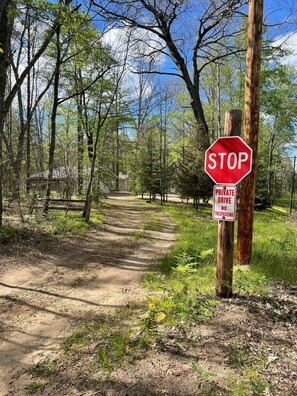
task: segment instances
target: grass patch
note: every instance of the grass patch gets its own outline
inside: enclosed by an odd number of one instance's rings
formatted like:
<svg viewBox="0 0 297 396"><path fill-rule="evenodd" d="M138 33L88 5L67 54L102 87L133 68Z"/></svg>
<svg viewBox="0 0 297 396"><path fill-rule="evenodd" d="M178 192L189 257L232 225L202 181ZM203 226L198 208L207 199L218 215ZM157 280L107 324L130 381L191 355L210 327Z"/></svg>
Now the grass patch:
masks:
<svg viewBox="0 0 297 396"><path fill-rule="evenodd" d="M99 207L95 209L92 209L91 221L88 223L84 220L81 213L76 211L70 211L66 214L60 211L50 211L48 216L46 219L42 218L36 218L34 222L31 223L31 226L36 229L48 234L50 239L50 236L67 236L72 235L74 236L83 235L90 230L95 229L102 224L104 220L104 216L101 210L100 204Z"/></svg>
<svg viewBox="0 0 297 396"><path fill-rule="evenodd" d="M253 242L252 271L266 276L271 279L284 281L293 284L297 284L297 227L285 216L281 213L276 213L270 210L266 213L257 213L255 217Z"/></svg>
<svg viewBox="0 0 297 396"><path fill-rule="evenodd" d="M147 208L143 204L143 208L139 208L139 211L141 211L144 217L144 219L139 229L132 233L131 234L131 238L133 238L137 240L142 239L147 237L147 232L150 231L162 231L163 227L163 225L158 214L158 213L150 211L144 210Z"/></svg>
<svg viewBox="0 0 297 396"><path fill-rule="evenodd" d="M33 394L37 392L42 391L44 388L44 384L40 383L36 381L31 382L27 387L26 385L26 390L31 394Z"/></svg>
<svg viewBox="0 0 297 396"><path fill-rule="evenodd" d="M150 212L148 211L144 213L145 218L144 225L146 230L157 231L161 232L163 229L163 225L157 212Z"/></svg>
<svg viewBox="0 0 297 396"><path fill-rule="evenodd" d="M47 359L37 364L31 371L32 372L32 376L36 377L47 378L51 379L53 377L57 374L57 366L56 362L55 362Z"/></svg>
<svg viewBox="0 0 297 396"><path fill-rule="evenodd" d="M146 236L146 229L144 225L142 225L141 228L135 231L130 234L130 238L138 240L144 239Z"/></svg>
<svg viewBox="0 0 297 396"><path fill-rule="evenodd" d="M179 205L181 206L167 206L162 208L166 214L170 216L175 224L177 224L179 232L178 238L174 248L160 263L161 270L166 273L170 272L172 267L177 266L180 255L186 255L198 263L200 267L215 263L215 255L214 248L216 245L216 237L217 223L213 221L206 221L211 219L211 213L209 208L203 207L199 208L198 212L190 206Z"/></svg>
<svg viewBox="0 0 297 396"><path fill-rule="evenodd" d="M261 396L270 395L271 386L268 383L262 374L258 372L255 368L251 367L247 367L243 372L243 376L238 380L234 383L234 378L230 379L229 382L227 395L232 396Z"/></svg>
<svg viewBox="0 0 297 396"><path fill-rule="evenodd" d="M281 210L273 208L266 212L255 213L253 243L253 253L251 265L247 271L235 271L234 277L236 292L243 293L265 293L267 284L274 280L278 280L293 284L297 284L297 227ZM178 266L182 260L193 266L198 270L195 276L196 280L200 285L201 292L211 295L214 288L214 268L216 260L217 232L217 222L211 220L211 209L206 207L200 207L197 211L190 207L181 205L162 207L166 214L178 225L179 235L175 246L172 251L165 256L160 264L161 273L168 274L172 273L172 268Z"/></svg>
<svg viewBox="0 0 297 396"><path fill-rule="evenodd" d="M124 309L125 315L122 311L117 313L111 324L110 320L104 318L89 320L82 323L78 331L63 341L62 348L65 354L73 356L74 360L79 359L80 354L86 352L91 356L90 367L95 370L106 371L110 371L116 367L120 367L132 362L148 348L148 341L146 336L137 325L136 317L134 309ZM132 318L134 315L134 319L128 325L127 318Z"/></svg>
<svg viewBox="0 0 297 396"><path fill-rule="evenodd" d="M4 227L0 227L0 243L8 243L15 242L20 238L24 236L26 232L26 230L17 228L16 227L6 226L2 226Z"/></svg>

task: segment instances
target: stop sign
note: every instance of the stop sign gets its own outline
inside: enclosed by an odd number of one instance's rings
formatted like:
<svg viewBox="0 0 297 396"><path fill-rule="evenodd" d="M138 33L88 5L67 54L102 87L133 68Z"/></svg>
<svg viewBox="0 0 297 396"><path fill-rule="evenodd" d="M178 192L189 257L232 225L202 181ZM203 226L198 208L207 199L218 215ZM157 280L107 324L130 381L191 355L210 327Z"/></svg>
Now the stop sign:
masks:
<svg viewBox="0 0 297 396"><path fill-rule="evenodd" d="M238 183L251 171L252 165L252 150L239 136L231 136L229 137L222 137L217 139L205 152L205 172L218 184L229 184L234 185Z"/></svg>

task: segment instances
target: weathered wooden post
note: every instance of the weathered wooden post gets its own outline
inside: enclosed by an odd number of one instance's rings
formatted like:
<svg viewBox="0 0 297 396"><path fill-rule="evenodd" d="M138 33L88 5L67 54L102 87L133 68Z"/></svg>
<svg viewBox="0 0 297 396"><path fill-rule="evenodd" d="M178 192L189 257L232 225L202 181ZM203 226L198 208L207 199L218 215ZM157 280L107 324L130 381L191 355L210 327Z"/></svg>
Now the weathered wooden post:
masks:
<svg viewBox="0 0 297 396"><path fill-rule="evenodd" d="M232 296L233 268L234 238L234 222L220 220L218 223L217 258L216 267L216 295L227 299ZM227 112L225 118L224 136L239 136L241 131L242 119L242 110L234 109Z"/></svg>
<svg viewBox="0 0 297 396"><path fill-rule="evenodd" d="M247 264L251 261L252 248L253 218L255 195L256 169L258 146L259 116L260 68L261 54L261 42L262 30L263 8L263 0L249 0L249 10L247 40L246 69L245 95L244 118L244 140L250 146L253 151L253 161L252 170L248 177L243 182L241 186L240 199L240 206L238 222L237 260L239 264Z"/></svg>

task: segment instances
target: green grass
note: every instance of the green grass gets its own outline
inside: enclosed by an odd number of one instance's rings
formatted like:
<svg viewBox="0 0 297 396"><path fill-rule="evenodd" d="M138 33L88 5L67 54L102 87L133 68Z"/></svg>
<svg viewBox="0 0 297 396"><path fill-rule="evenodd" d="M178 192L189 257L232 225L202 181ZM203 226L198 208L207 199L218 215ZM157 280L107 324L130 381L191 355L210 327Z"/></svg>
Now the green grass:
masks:
<svg viewBox="0 0 297 396"><path fill-rule="evenodd" d="M228 388L227 395L232 396L261 396L270 395L271 387L265 379L264 376L252 367L247 367L243 372L243 376L235 382L234 378L230 379Z"/></svg>
<svg viewBox="0 0 297 396"><path fill-rule="evenodd" d="M36 381L31 382L27 387L26 385L26 391L27 389L28 393L33 394L42 390L43 390L44 386L44 384L42 384Z"/></svg>
<svg viewBox="0 0 297 396"><path fill-rule="evenodd" d="M36 218L35 222L30 223L32 227L54 236L83 235L88 231L96 228L103 223L104 217L101 210L101 206L99 204L98 208L93 209L91 215L91 220L88 224L83 218L81 212L73 211L74 212L69 211L66 215L64 212L54 210L50 211L46 219L40 218Z"/></svg>
<svg viewBox="0 0 297 396"><path fill-rule="evenodd" d="M284 216L282 211L273 209L263 213L256 213L254 225L253 246L253 252L251 270L256 273L262 274L271 279L283 281L293 284L297 284L297 225L290 221L287 216Z"/></svg>
<svg viewBox="0 0 297 396"><path fill-rule="evenodd" d="M247 293L250 287L250 293L264 291L268 280L280 280L293 284L297 284L297 227L280 208L274 208L264 212L255 214L253 240L253 253L251 266L243 272L235 270L235 286L239 291ZM175 266L179 265L181 259L193 261L197 270L196 277L200 285L200 290L204 293L209 293L214 286L214 269L216 258L217 232L217 222L211 219L211 208L199 208L198 212L188 206L167 206L164 210L178 226L179 234L177 242L173 250L161 260L160 267L162 273L169 274Z"/></svg>
<svg viewBox="0 0 297 396"><path fill-rule="evenodd" d="M13 242L17 241L20 237L24 235L25 231L25 230L20 229L10 226L2 226L4 227L0 227L0 243L6 243Z"/></svg>
<svg viewBox="0 0 297 396"><path fill-rule="evenodd" d="M169 255L167 255L161 263L161 269L165 272L170 272L170 270L177 262L176 258L183 254L191 257L198 262L202 267L215 261L214 249L216 245L216 235L217 223L211 220L211 213L209 208L201 208L197 211L191 207L181 205L179 206L167 206L162 210L172 218L173 222L177 224L179 232L178 238L175 246Z"/></svg>
<svg viewBox="0 0 297 396"><path fill-rule="evenodd" d="M74 360L79 359L79 355L85 350L91 355L90 367L95 370L106 371L110 371L115 367L119 367L131 362L146 350L148 345L148 340L146 335L139 331L139 327L127 322L127 318L135 318L129 322L137 322L136 317L135 309L124 308L115 315L112 323L107 319L94 319L82 322L77 331L72 335L65 339L62 345L62 349L66 355L72 354Z"/></svg>
<svg viewBox="0 0 297 396"><path fill-rule="evenodd" d="M47 378L51 378L55 376L57 373L57 367L56 362L47 359L37 364L31 371L33 377Z"/></svg>
<svg viewBox="0 0 297 396"><path fill-rule="evenodd" d="M149 231L162 231L163 227L163 225L158 214L159 213L146 211L145 205L142 206L144 207L139 209L139 211L143 213L144 219L139 229L131 233L130 237L134 239L139 240L143 239L147 237Z"/></svg>

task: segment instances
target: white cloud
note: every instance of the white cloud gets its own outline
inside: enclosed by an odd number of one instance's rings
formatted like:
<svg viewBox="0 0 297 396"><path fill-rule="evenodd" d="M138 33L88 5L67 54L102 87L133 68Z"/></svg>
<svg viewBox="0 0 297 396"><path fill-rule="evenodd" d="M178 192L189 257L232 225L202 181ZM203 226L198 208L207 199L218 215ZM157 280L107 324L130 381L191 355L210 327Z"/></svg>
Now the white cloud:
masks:
<svg viewBox="0 0 297 396"><path fill-rule="evenodd" d="M285 50L291 51L289 55L282 58L281 62L285 64L289 64L295 66L297 66L297 33L293 33L292 32L286 34L282 36L277 37L273 44L274 47L279 47Z"/></svg>
<svg viewBox="0 0 297 396"><path fill-rule="evenodd" d="M112 27L104 33L102 40L105 44L111 48L112 55L121 65L126 59L125 66L126 69L123 81L124 88L129 90L132 97L139 95L139 75L134 73L136 71L145 70L146 66L150 60L153 61L153 68L157 70L165 61L165 55L160 52L162 48L162 44L160 39L157 35L142 29L120 28L114 28ZM147 82L144 92L141 93L148 98L152 91L152 87L148 81Z"/></svg>
<svg viewBox="0 0 297 396"><path fill-rule="evenodd" d="M130 27L124 28L110 28L103 36L102 41L111 48L113 54L117 59L121 59L126 56L126 52L128 51L128 55L129 61L133 61L135 59L150 57L154 53L154 62L157 64L163 64L165 55L159 52L163 47L161 40L156 34L142 29L136 28L131 29Z"/></svg>

